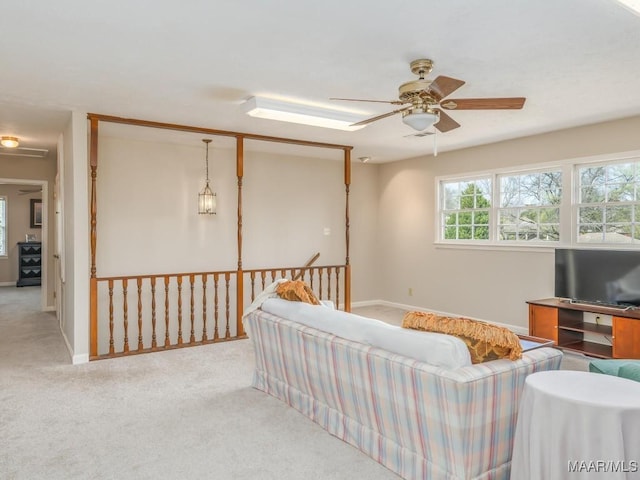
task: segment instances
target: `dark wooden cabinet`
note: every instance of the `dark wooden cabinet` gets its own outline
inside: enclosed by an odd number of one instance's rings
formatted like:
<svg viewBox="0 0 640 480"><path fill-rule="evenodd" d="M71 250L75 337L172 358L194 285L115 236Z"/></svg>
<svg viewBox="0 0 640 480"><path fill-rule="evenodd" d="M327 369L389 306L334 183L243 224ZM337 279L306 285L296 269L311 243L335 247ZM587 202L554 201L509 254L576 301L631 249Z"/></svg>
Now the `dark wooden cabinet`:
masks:
<svg viewBox="0 0 640 480"><path fill-rule="evenodd" d="M640 359L640 310L636 309L625 310L575 303L553 298L526 302L529 306L529 329L530 335L554 340L558 347L568 350L599 358L629 358ZM611 325L584 321L584 313L611 316Z"/></svg>
<svg viewBox="0 0 640 480"><path fill-rule="evenodd" d="M18 279L16 283L17 287L41 285L42 251L41 242L18 242Z"/></svg>

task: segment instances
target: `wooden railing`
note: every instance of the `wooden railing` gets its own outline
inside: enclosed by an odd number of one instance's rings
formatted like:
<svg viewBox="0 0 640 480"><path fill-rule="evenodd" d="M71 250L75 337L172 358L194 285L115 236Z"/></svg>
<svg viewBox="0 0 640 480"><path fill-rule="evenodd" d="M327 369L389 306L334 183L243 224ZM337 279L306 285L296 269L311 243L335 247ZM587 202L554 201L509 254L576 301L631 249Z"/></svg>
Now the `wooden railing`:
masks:
<svg viewBox="0 0 640 480"><path fill-rule="evenodd" d="M91 283L91 293L95 310L91 328L91 359L108 358L246 338L241 323L242 312L268 285L277 279L298 277L309 285L319 299L332 301L337 307L349 310L348 276L349 265L313 266L231 271L161 274L130 276L95 277Z"/></svg>

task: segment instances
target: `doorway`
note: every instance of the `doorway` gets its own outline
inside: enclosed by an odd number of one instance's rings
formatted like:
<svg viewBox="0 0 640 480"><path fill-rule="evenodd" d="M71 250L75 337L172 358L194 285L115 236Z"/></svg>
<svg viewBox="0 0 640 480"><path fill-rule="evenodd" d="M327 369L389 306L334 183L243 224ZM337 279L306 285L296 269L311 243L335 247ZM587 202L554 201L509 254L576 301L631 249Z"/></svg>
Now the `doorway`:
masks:
<svg viewBox="0 0 640 480"><path fill-rule="evenodd" d="M41 311L55 310L53 290L50 284L50 267L53 263L49 254L51 243L49 236L49 188L48 181L10 178L0 178L0 193L6 200L6 239L7 255L2 260L3 264L0 268L0 285L5 286L15 285L18 280L19 256L19 249L18 242L35 241L41 241L40 277L41 275L40 300Z"/></svg>

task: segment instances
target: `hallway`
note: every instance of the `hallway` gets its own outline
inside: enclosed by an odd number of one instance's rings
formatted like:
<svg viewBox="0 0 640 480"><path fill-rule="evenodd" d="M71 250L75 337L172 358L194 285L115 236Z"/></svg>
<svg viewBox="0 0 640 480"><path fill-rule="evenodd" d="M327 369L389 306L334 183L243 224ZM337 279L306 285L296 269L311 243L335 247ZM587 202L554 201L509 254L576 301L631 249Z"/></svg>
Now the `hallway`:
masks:
<svg viewBox="0 0 640 480"><path fill-rule="evenodd" d="M41 312L41 287L20 287L6 286L0 288L0 369L5 376L8 371L11 375L26 374L23 370L36 366L71 364L69 355L59 328L55 312Z"/></svg>

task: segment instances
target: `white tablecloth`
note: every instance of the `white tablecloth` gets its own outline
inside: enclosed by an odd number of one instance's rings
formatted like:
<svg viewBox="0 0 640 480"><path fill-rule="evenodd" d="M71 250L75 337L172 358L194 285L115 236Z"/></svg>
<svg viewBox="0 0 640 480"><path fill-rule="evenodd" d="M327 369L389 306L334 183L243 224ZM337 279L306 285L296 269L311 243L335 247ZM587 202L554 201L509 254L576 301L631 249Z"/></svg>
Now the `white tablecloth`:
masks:
<svg viewBox="0 0 640 480"><path fill-rule="evenodd" d="M526 380L519 410L513 452L511 474L511 480L549 480L640 479L640 383L608 375L574 371L546 371L532 374Z"/></svg>

